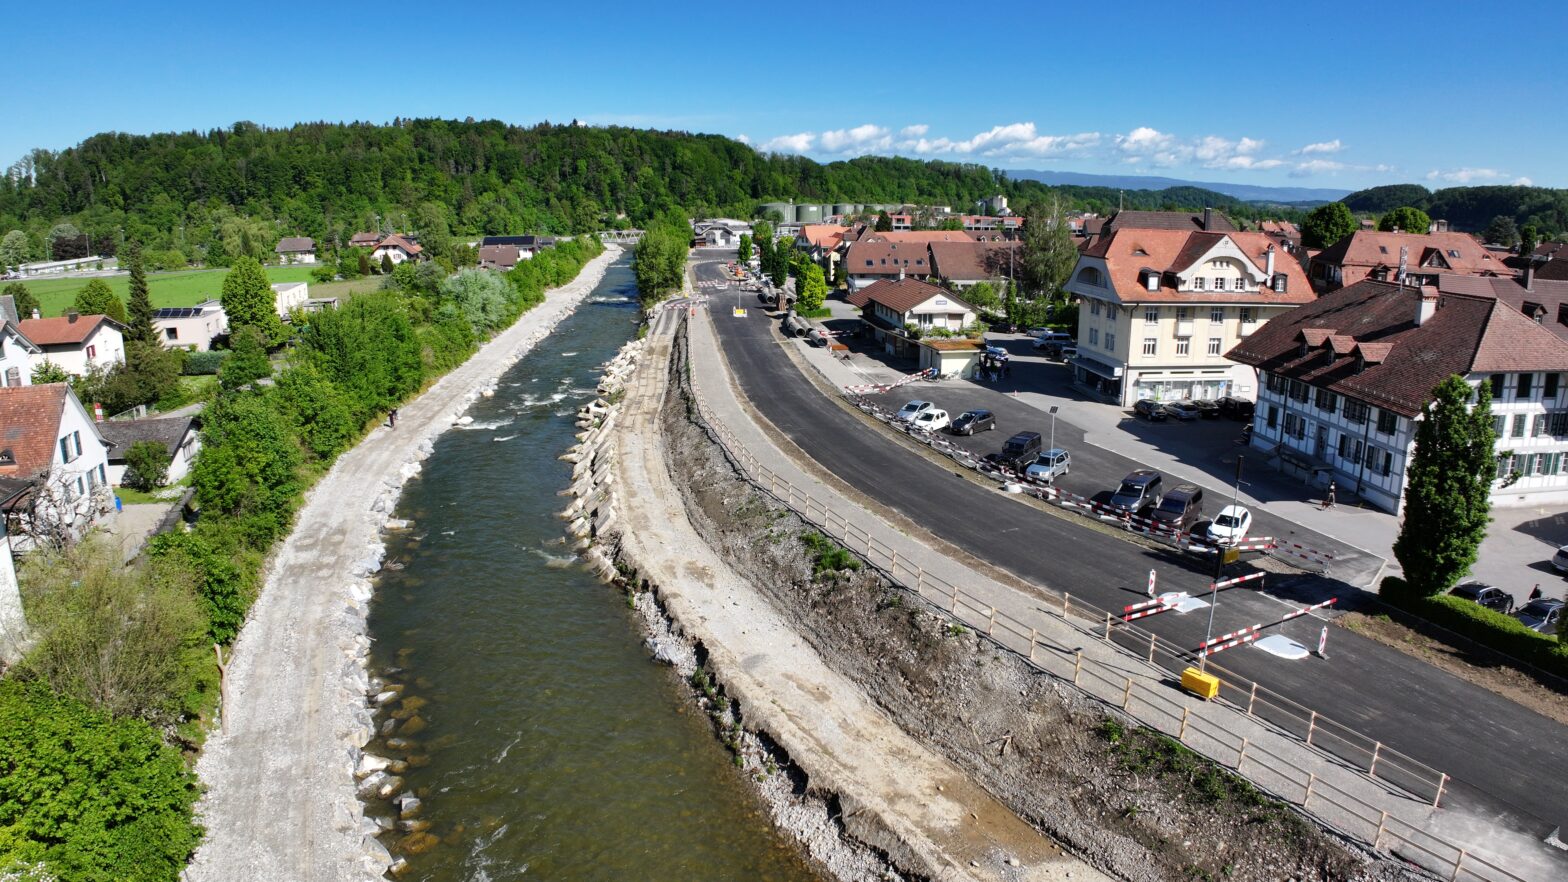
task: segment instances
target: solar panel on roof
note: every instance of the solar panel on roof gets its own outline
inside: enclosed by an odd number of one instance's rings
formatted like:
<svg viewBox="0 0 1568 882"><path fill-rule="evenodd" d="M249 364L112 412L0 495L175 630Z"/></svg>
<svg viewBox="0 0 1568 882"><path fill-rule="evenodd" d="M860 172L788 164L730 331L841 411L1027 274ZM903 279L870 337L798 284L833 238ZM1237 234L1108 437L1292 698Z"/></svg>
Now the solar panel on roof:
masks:
<svg viewBox="0 0 1568 882"><path fill-rule="evenodd" d="M158 319L162 318L171 319L179 318L198 317L202 315L204 311L200 308L188 307L183 307L179 308L160 308L155 310L153 314L153 318Z"/></svg>

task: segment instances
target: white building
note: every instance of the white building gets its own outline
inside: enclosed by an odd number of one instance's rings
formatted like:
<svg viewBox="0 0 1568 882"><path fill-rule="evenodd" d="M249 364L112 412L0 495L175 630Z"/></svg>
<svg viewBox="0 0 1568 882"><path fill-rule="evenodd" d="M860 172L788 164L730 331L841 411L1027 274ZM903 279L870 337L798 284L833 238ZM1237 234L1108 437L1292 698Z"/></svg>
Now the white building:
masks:
<svg viewBox="0 0 1568 882"><path fill-rule="evenodd" d="M111 420L96 424L102 436L112 444L107 457L107 478L112 487L122 485L127 467L126 455L132 445L142 441L151 441L161 444L170 455L170 461L164 482L167 486L177 483L188 475L201 446L198 426L192 416L129 420Z"/></svg>
<svg viewBox="0 0 1568 882"><path fill-rule="evenodd" d="M25 319L18 323L21 333L41 349L33 364L47 360L75 376L85 375L93 368L108 368L124 362L123 325L103 315L80 315L72 311L65 316L53 318Z"/></svg>
<svg viewBox="0 0 1568 882"><path fill-rule="evenodd" d="M220 300L210 299L191 307L171 307L155 309L153 313L153 325L163 346L169 349L186 349L194 351L206 351L210 349L213 339L228 333L228 318Z"/></svg>
<svg viewBox="0 0 1568 882"><path fill-rule="evenodd" d="M66 383L0 388L0 478L29 482L33 502L26 505L48 524L78 535L109 507L107 445L89 414Z"/></svg>
<svg viewBox="0 0 1568 882"><path fill-rule="evenodd" d="M21 334L16 325L0 317L0 386L7 387L31 385L31 373L35 360L42 357L42 349L34 344Z"/></svg>
<svg viewBox="0 0 1568 882"><path fill-rule="evenodd" d="M1331 479L1377 507L1396 513L1401 506L1416 425L1436 386L1450 376L1462 376L1473 387L1485 386L1491 395L1499 465L1491 499L1498 506L1568 503L1568 341L1497 296L1440 292L1366 279L1274 320L1232 350L1228 357L1258 370L1263 378L1254 419L1253 446L1270 452L1280 469L1312 476L1321 487Z"/></svg>
<svg viewBox="0 0 1568 882"><path fill-rule="evenodd" d="M294 309L303 309L309 299L309 290L308 283L302 282L273 283L271 287L275 296L275 307L280 318L287 320Z"/></svg>
<svg viewBox="0 0 1568 882"><path fill-rule="evenodd" d="M25 277L91 271L112 270L117 268L117 258L102 256L87 257L53 261L26 263L17 267L18 274Z"/></svg>
<svg viewBox="0 0 1568 882"><path fill-rule="evenodd" d="M886 353L919 359L918 344L906 326L913 325L923 333L935 331L957 334L972 325L977 317L976 309L943 288L912 278L877 281L849 294L847 302L862 309L861 318L876 339L883 343Z"/></svg>
<svg viewBox="0 0 1568 882"><path fill-rule="evenodd" d="M306 237L285 237L280 240L275 247L275 252L281 264L316 264L316 247L313 239Z"/></svg>
<svg viewBox="0 0 1568 882"><path fill-rule="evenodd" d="M371 253L371 259L379 263L385 258L389 258L393 264L399 264L411 260L423 259L423 247L397 234L391 234L380 240Z"/></svg>

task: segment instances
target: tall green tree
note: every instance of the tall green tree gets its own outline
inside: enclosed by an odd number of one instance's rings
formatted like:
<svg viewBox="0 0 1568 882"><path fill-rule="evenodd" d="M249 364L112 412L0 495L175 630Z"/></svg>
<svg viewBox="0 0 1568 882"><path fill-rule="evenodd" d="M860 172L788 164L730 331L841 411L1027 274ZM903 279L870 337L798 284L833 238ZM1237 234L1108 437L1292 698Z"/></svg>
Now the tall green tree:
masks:
<svg viewBox="0 0 1568 882"><path fill-rule="evenodd" d="M28 319L32 317L33 312L41 309L41 304L24 283L19 281L15 281L8 284L0 294L12 297L19 319Z"/></svg>
<svg viewBox="0 0 1568 882"><path fill-rule="evenodd" d="M1426 233L1430 228L1431 220L1429 215L1420 209L1407 206L1402 206L1386 212L1379 220L1378 229L1385 232L1391 232L1396 230L1409 233Z"/></svg>
<svg viewBox="0 0 1568 882"><path fill-rule="evenodd" d="M73 306L80 315L105 315L123 324L126 320L125 307L106 282L99 278L93 278L77 293Z"/></svg>
<svg viewBox="0 0 1568 882"><path fill-rule="evenodd" d="M741 234L737 251L737 259L743 264L750 260L752 256L752 238L750 234Z"/></svg>
<svg viewBox="0 0 1568 882"><path fill-rule="evenodd" d="M1519 254L1524 255L1529 255L1533 253L1539 244L1540 238L1538 227L1533 223L1525 223L1519 230L1520 235Z"/></svg>
<svg viewBox="0 0 1568 882"><path fill-rule="evenodd" d="M0 269L17 266L27 261L27 257L30 252L30 240L26 233L21 230L10 230L0 241Z"/></svg>
<svg viewBox="0 0 1568 882"><path fill-rule="evenodd" d="M690 238L686 231L666 225L648 227L635 249L633 267L641 300L645 303L655 303L682 288L685 264Z"/></svg>
<svg viewBox="0 0 1568 882"><path fill-rule="evenodd" d="M1020 285L1025 294L1031 298L1043 296L1055 301L1077 262L1078 252L1060 200L1053 197L1049 203L1031 204L1024 228L1018 258L1018 273Z"/></svg>
<svg viewBox="0 0 1568 882"><path fill-rule="evenodd" d="M238 389L259 379L271 377L272 367L267 354L265 341L260 330L253 325L246 325L231 333L231 353L222 363L218 372L219 385L226 390Z"/></svg>
<svg viewBox="0 0 1568 882"><path fill-rule="evenodd" d="M1404 519L1393 549L1411 589L1427 597L1447 591L1474 563L1489 521L1490 491L1497 469L1494 453L1495 436L1491 416L1489 386L1483 382L1475 391L1461 377L1455 376L1441 382L1432 392L1433 399L1416 422L1415 446L1407 471Z"/></svg>
<svg viewBox="0 0 1568 882"><path fill-rule="evenodd" d="M878 213L874 228L878 232L887 232L892 231L892 221L888 212L881 209Z"/></svg>
<svg viewBox="0 0 1568 882"><path fill-rule="evenodd" d="M801 312L810 312L822 308L827 292L827 286L822 269L814 263L809 263L805 268L799 279L800 288L798 302Z"/></svg>
<svg viewBox="0 0 1568 882"><path fill-rule="evenodd" d="M153 325L153 311L141 245L135 240L127 242L122 258L129 272L128 323L128 338L151 344L158 344L157 332Z"/></svg>
<svg viewBox="0 0 1568 882"><path fill-rule="evenodd" d="M772 250L772 266L768 273L771 281L775 287L784 285L791 267L791 259L794 253L793 241L787 238L781 237L774 242Z"/></svg>
<svg viewBox="0 0 1568 882"><path fill-rule="evenodd" d="M284 334L276 309L276 298L261 263L253 257L243 257L236 260L224 278L221 289L221 301L233 332L245 327L255 327L269 343L280 340Z"/></svg>
<svg viewBox="0 0 1568 882"><path fill-rule="evenodd" d="M1359 229L1359 224L1349 208L1342 202L1331 202L1313 209L1307 216L1302 225L1303 244L1310 248L1327 248Z"/></svg>
<svg viewBox="0 0 1568 882"><path fill-rule="evenodd" d="M1483 235L1487 243L1511 248L1519 243L1519 230L1513 218L1506 215L1499 215L1492 218Z"/></svg>

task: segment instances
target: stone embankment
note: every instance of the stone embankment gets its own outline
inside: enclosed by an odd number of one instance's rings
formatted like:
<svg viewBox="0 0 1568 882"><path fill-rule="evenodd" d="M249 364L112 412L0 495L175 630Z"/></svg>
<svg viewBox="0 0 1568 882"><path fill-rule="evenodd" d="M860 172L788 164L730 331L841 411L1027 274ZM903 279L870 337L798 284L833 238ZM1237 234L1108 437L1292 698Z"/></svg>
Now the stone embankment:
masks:
<svg viewBox="0 0 1568 882"><path fill-rule="evenodd" d="M402 866L379 840L390 824L406 821L400 832L418 832L419 800L404 791L400 773L408 756L370 756L362 750L375 737L374 712L397 701L405 712L409 704L397 685L372 677L366 666L370 645L365 618L384 555L382 531L409 526L392 516L403 485L419 473L438 436L464 419L464 411L478 398L493 395L499 376L553 331L596 286L621 250L613 245L578 274L417 398L401 407L396 427L381 426L341 458L307 496L293 531L273 555L263 588L231 653L222 731L211 735L196 769L207 790L197 809L208 834L184 877L189 882L249 879L326 880L379 879ZM370 818L360 797L395 800L396 818ZM411 711L394 720L406 732L418 715Z"/></svg>

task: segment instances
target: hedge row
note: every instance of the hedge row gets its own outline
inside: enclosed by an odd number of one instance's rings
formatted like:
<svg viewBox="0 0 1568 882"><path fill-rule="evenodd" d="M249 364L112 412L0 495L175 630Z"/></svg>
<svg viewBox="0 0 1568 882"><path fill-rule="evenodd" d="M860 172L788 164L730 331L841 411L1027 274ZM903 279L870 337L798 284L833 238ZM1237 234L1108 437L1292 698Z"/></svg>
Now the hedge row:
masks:
<svg viewBox="0 0 1568 882"><path fill-rule="evenodd" d="M1449 595L1423 596L1413 591L1402 578L1390 576L1382 581L1378 594L1386 602L1492 649L1568 679L1568 645L1554 636L1533 631L1517 620L1465 599Z"/></svg>

